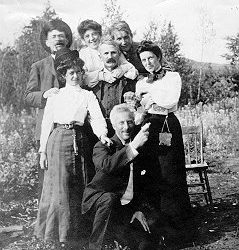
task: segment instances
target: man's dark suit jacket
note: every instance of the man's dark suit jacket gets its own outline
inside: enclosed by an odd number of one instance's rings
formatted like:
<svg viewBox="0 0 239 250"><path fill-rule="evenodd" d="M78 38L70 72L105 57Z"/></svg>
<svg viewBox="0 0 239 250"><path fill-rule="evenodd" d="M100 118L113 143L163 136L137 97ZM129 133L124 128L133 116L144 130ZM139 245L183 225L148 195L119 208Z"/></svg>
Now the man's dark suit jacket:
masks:
<svg viewBox="0 0 239 250"><path fill-rule="evenodd" d="M93 152L93 161L95 165L96 170L96 174L92 180L87 186L85 190L83 195L82 208L82 213L86 213L89 209L90 210L96 201L103 193L110 192L118 194L120 199L124 193L128 184L130 168L130 163L133 162L134 163L133 174L133 180L134 194L132 202L138 208L138 202L140 194L140 184L141 168L139 164L139 154L134 160L131 150L129 146L124 146L118 137L115 134L111 139L113 143L110 147L99 142L95 146Z"/></svg>
<svg viewBox="0 0 239 250"><path fill-rule="evenodd" d="M144 67L138 55L137 54L137 49L140 43L136 42L133 42L131 47L128 52L122 51L125 57L130 63L134 65L134 67L138 70L139 74L147 75L148 73L148 72Z"/></svg>
<svg viewBox="0 0 239 250"><path fill-rule="evenodd" d="M39 109L37 114L36 125L35 136L36 140L40 139L41 128L41 124L45 106L46 104L46 100L47 99L43 98L43 93L51 88L55 87L59 88L59 84L57 79L56 74L54 67L54 61L52 56L49 56L33 64L31 68L29 80L26 89L24 98L25 98L26 103L32 107L37 108Z"/></svg>

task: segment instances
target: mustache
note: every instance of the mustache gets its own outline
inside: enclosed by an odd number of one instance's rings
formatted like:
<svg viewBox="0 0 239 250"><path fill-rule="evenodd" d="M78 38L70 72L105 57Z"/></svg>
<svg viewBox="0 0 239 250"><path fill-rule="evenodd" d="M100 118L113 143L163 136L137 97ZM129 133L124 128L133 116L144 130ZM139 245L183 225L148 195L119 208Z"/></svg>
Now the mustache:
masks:
<svg viewBox="0 0 239 250"><path fill-rule="evenodd" d="M65 46L65 43L62 41L60 41L56 43L56 45L60 45Z"/></svg>
<svg viewBox="0 0 239 250"><path fill-rule="evenodd" d="M116 60L112 58L109 59L105 62L110 63L116 63Z"/></svg>

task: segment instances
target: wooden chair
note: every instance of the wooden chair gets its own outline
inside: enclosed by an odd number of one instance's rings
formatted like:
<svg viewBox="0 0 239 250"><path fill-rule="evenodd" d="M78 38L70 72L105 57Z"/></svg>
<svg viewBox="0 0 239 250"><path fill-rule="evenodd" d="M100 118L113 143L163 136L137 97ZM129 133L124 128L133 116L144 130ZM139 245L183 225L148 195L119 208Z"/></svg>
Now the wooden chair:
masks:
<svg viewBox="0 0 239 250"><path fill-rule="evenodd" d="M202 123L198 126L192 126L182 127L183 137L185 150L186 172L194 172L198 174L198 177L196 181L188 181L189 195L204 195L206 203L212 205L213 203L209 182L207 174L208 166L204 160L203 149L203 128Z"/></svg>

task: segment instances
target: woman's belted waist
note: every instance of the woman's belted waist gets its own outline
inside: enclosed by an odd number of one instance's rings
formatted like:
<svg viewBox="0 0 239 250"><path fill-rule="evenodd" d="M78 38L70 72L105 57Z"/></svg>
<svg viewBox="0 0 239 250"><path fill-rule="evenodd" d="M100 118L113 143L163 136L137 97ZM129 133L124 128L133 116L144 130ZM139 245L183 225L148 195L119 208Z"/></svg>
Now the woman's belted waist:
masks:
<svg viewBox="0 0 239 250"><path fill-rule="evenodd" d="M73 148L75 156L78 156L78 149L77 142L77 138L76 134L79 130L84 133L83 130L84 132L84 127L82 126L78 123L73 122L71 123L66 124L54 123L54 128L62 128L68 130L72 130ZM77 173L76 172L75 166L75 162L74 161L73 168L73 174Z"/></svg>
<svg viewBox="0 0 239 250"><path fill-rule="evenodd" d="M172 108L168 109L161 107L154 103L148 111L148 113L152 114L167 115L171 113L176 111L177 109L177 105L174 105Z"/></svg>
<svg viewBox="0 0 239 250"><path fill-rule="evenodd" d="M74 129L78 127L79 128L80 127L84 127L77 123L70 123L66 124L54 123L54 128L61 127L69 130L70 129Z"/></svg>

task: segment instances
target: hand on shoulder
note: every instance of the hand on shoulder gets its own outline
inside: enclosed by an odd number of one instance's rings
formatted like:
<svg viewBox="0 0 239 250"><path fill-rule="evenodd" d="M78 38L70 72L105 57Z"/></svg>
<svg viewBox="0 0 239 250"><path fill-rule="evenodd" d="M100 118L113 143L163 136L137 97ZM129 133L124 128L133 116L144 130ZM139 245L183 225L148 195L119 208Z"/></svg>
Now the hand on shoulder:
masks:
<svg viewBox="0 0 239 250"><path fill-rule="evenodd" d="M54 96L54 95L59 93L59 88L53 87L55 88L52 88L44 92L43 97L46 99L50 97Z"/></svg>

